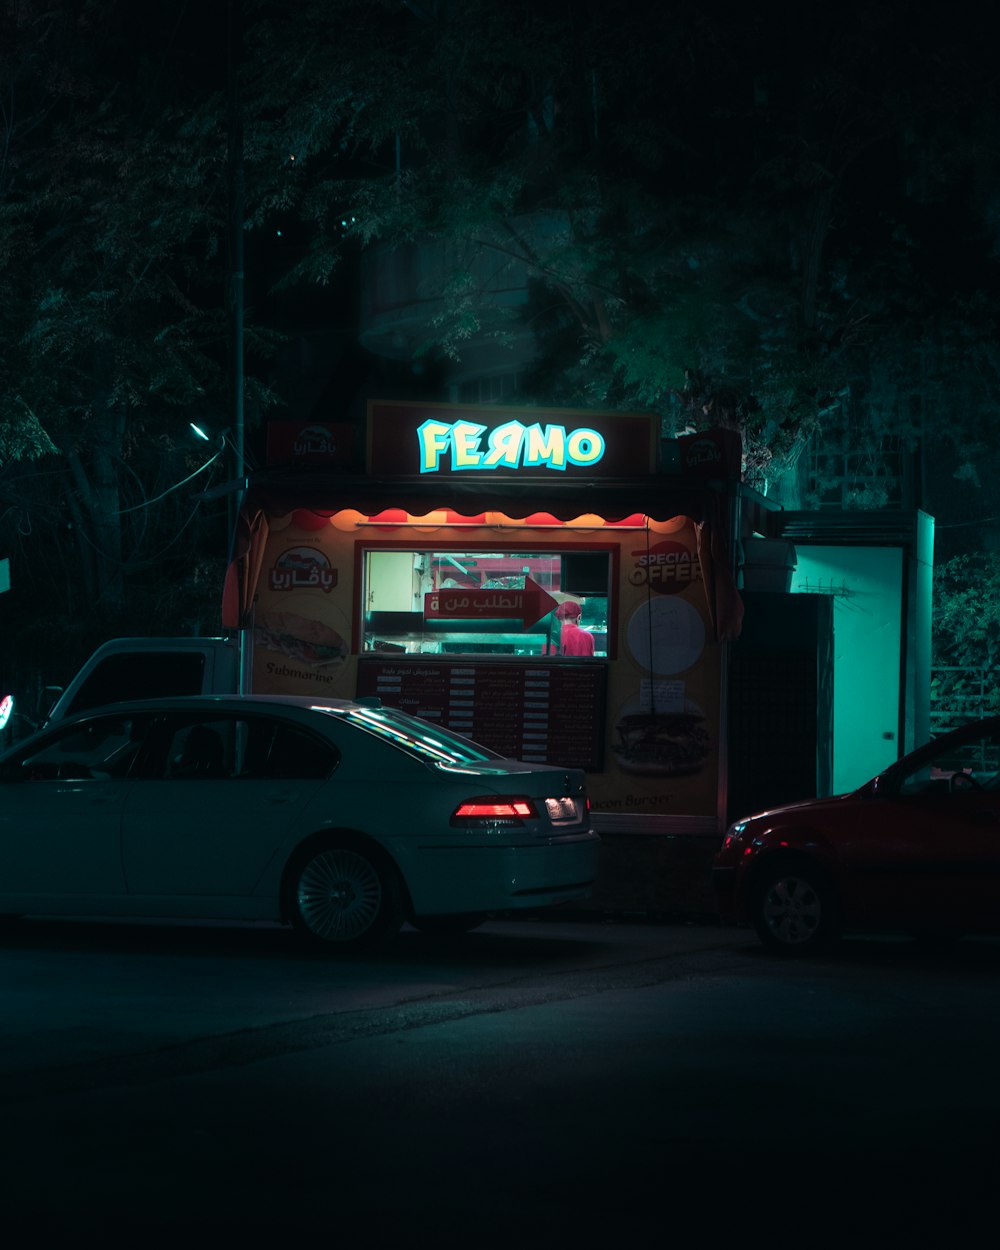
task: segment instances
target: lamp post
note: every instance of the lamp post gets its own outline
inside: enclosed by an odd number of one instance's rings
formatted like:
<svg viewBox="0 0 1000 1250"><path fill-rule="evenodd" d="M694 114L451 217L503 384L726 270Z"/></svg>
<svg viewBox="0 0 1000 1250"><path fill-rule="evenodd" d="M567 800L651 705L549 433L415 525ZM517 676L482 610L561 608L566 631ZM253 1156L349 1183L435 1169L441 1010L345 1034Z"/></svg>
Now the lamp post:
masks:
<svg viewBox="0 0 1000 1250"><path fill-rule="evenodd" d="M227 75L228 110L227 129L227 155L229 272L227 289L230 335L230 380L231 476L240 486L229 494L230 559L234 557L238 522L244 497L245 466L244 375L244 193L243 126L239 79L242 56L242 0L228 0ZM248 691L250 681L252 632L247 621L241 620L238 635L239 661L239 692Z"/></svg>
<svg viewBox="0 0 1000 1250"><path fill-rule="evenodd" d="M241 481L245 475L244 430L244 222L243 125L239 83L239 74L242 55L242 0L228 0L227 65L228 116L227 125L228 245L229 270L227 284L227 308L229 316L230 346L229 373L230 425L233 435L230 443L232 480ZM242 489L231 493L229 504L229 534L234 535L243 495Z"/></svg>

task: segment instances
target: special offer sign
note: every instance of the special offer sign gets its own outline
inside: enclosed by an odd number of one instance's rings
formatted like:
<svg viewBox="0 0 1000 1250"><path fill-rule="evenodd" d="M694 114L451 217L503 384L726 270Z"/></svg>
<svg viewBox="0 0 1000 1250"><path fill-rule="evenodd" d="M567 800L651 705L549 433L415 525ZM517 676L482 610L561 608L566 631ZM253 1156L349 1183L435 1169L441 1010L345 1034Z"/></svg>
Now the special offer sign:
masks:
<svg viewBox="0 0 1000 1250"><path fill-rule="evenodd" d="M660 594L678 594L702 582L702 572L696 550L684 543L671 539L665 539L639 550L634 550L631 554L636 563L628 577L632 585L646 587Z"/></svg>

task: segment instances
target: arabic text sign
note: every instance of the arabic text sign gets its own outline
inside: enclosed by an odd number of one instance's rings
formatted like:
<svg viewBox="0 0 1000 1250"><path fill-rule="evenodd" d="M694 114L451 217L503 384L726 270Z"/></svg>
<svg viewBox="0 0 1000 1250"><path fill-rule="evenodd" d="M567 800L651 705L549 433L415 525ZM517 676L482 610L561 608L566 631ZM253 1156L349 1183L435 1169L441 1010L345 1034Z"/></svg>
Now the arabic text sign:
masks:
<svg viewBox="0 0 1000 1250"><path fill-rule="evenodd" d="M490 589L442 589L424 594L424 618L431 620L454 620L499 619L523 621L526 626L532 625L556 606L556 601L528 577L524 588Z"/></svg>
<svg viewBox="0 0 1000 1250"><path fill-rule="evenodd" d="M270 589L280 591L298 589L318 589L328 594L338 583L338 570L331 566L325 554L315 548L303 546L286 551L279 559L269 573Z"/></svg>
<svg viewBox="0 0 1000 1250"><path fill-rule="evenodd" d="M442 663L426 658L411 662L395 662L362 655L358 668L356 696L377 696L385 704L443 725L508 757L599 771L603 768L607 667L604 663L563 661L551 666L516 661L485 663L478 660Z"/></svg>
<svg viewBox="0 0 1000 1250"><path fill-rule="evenodd" d="M270 466L293 464L313 464L348 468L352 466L355 446L355 433L352 424L341 422L267 421L266 463Z"/></svg>
<svg viewBox="0 0 1000 1250"><path fill-rule="evenodd" d="M523 590L500 591L484 590L467 590L457 594L446 590L424 594L424 616L428 619L472 619L479 618L502 619L523 619L527 611L526 594Z"/></svg>

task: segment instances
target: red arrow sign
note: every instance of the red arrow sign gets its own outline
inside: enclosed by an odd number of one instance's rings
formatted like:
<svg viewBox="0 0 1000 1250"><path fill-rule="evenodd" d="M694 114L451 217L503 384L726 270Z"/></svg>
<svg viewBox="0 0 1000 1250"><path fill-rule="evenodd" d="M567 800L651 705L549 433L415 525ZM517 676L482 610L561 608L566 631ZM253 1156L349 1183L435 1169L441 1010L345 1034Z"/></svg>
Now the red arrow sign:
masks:
<svg viewBox="0 0 1000 1250"><path fill-rule="evenodd" d="M557 607L557 601L528 576L523 588L476 589L448 588L424 594L424 617L430 620L457 619L491 619L520 620L527 629Z"/></svg>

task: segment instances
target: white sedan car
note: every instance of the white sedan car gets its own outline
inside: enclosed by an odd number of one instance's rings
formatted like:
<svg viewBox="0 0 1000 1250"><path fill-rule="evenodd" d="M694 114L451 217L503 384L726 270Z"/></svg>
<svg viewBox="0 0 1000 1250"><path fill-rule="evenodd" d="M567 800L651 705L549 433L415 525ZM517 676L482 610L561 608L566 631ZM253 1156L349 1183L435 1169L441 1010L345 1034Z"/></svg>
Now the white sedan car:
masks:
<svg viewBox="0 0 1000 1250"><path fill-rule="evenodd" d="M583 771L509 760L428 722L388 708L347 701L287 697L237 696L147 700L88 711L31 737L0 756L0 914L213 918L285 921L307 938L331 948L370 948L390 940L405 920L428 931L468 930L491 912L551 905L588 896L595 877L599 839L591 829Z"/></svg>

